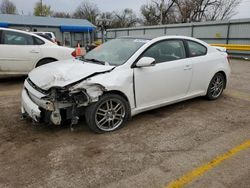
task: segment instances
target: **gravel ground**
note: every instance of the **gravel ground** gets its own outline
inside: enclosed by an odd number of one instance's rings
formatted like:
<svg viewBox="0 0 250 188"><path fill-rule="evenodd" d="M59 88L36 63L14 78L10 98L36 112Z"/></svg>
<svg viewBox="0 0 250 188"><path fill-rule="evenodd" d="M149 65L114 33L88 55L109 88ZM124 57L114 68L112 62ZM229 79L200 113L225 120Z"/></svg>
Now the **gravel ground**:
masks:
<svg viewBox="0 0 250 188"><path fill-rule="evenodd" d="M134 117L124 128L112 133L98 135L90 131L82 121L72 133L67 125L61 126L35 125L29 120L20 120L20 95L24 78L0 79L0 187L113 187L126 187L130 188L137 187L163 187L177 178L222 154L245 141L250 139L250 61L232 60L232 73L229 86L221 98L216 101L208 101L202 98L193 99L173 105L143 113ZM187 187L250 187L250 153L249 149L239 153L188 184Z"/></svg>

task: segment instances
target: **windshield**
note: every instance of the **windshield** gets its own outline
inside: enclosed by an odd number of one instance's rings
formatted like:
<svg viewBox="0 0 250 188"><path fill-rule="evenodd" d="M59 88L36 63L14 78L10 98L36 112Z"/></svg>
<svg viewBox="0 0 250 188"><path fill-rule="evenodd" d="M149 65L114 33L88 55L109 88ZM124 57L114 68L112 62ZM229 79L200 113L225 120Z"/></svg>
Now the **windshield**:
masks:
<svg viewBox="0 0 250 188"><path fill-rule="evenodd" d="M101 61L107 62L111 65L119 66L125 63L139 48L149 41L149 40L142 39L126 38L120 38L118 39L114 39L107 42L97 47L91 51L87 53L84 57L86 59L93 59Z"/></svg>

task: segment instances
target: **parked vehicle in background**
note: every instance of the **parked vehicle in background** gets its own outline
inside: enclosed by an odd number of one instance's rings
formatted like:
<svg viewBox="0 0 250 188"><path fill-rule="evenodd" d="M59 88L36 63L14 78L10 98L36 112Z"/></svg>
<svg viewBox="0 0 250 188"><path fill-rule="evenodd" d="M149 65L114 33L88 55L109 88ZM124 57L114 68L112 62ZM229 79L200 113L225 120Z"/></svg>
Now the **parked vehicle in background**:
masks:
<svg viewBox="0 0 250 188"><path fill-rule="evenodd" d="M92 50L102 44L102 42L100 41L95 41L90 44L86 45L85 50L86 48L86 52L88 52Z"/></svg>
<svg viewBox="0 0 250 188"><path fill-rule="evenodd" d="M17 75L28 74L33 68L49 63L60 60L70 59L73 58L72 54L74 50L73 48L62 47L57 45L56 44L37 35L32 33L11 29L4 28L0 28L0 75Z"/></svg>
<svg viewBox="0 0 250 188"><path fill-rule="evenodd" d="M40 34L48 36L55 44L57 41L57 40L54 33L52 32L32 32L39 35Z"/></svg>
<svg viewBox="0 0 250 188"><path fill-rule="evenodd" d="M230 68L226 53L218 50L204 42L190 37L178 36L168 36L153 38L149 38L143 37L123 37L109 41L87 53L82 61L78 60L70 60L58 62L37 68L30 72L24 84L24 88L22 92L22 112L23 116L28 116L39 122L52 123L58 125L64 120L71 119L72 124L76 124L80 115L85 115L86 121L89 127L97 133L108 132L121 128L130 117L142 112L196 97L201 96L206 96L209 100L214 100L219 98L226 87L230 72Z"/></svg>
<svg viewBox="0 0 250 188"><path fill-rule="evenodd" d="M54 43L53 39L48 36L44 34L38 33L34 33L37 35L41 37L50 41Z"/></svg>

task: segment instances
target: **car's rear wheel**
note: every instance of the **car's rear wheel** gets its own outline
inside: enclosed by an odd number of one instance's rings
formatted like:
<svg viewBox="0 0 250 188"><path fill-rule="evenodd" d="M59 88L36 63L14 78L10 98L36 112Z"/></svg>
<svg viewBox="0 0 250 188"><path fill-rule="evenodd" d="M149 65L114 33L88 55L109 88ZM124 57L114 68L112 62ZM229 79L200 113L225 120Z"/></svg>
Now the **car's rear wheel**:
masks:
<svg viewBox="0 0 250 188"><path fill-rule="evenodd" d="M206 97L210 100L214 100L219 98L223 92L223 91L225 87L226 82L225 78L223 74L219 72L220 73L216 73L210 82L207 92L207 93Z"/></svg>
<svg viewBox="0 0 250 188"><path fill-rule="evenodd" d="M46 58L48 59L44 59L38 62L36 66L37 67L47 64L53 62L57 61L58 60L51 58Z"/></svg>
<svg viewBox="0 0 250 188"><path fill-rule="evenodd" d="M128 102L122 96L115 94L107 94L103 96L102 96L98 102L94 103L87 107L85 114L86 121L90 129L92 129L94 132L99 133L110 132L118 129L121 128L128 119L130 115L130 108Z"/></svg>

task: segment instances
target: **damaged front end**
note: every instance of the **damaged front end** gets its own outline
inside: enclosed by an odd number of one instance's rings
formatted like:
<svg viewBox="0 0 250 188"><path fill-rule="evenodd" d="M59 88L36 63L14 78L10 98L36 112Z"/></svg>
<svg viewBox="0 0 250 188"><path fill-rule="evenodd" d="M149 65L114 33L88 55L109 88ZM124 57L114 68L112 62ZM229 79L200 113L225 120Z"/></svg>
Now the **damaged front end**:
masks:
<svg viewBox="0 0 250 188"><path fill-rule="evenodd" d="M60 125L63 121L71 119L71 125L77 124L80 116L84 115L85 108L90 104L99 100L99 97L105 92L105 88L98 84L88 82L88 80L84 80L76 84L71 85L63 87L53 87L46 91L39 88L28 78L25 82L24 87L22 94L22 111L23 117L29 116L36 122L40 122L51 123L56 125Z"/></svg>

